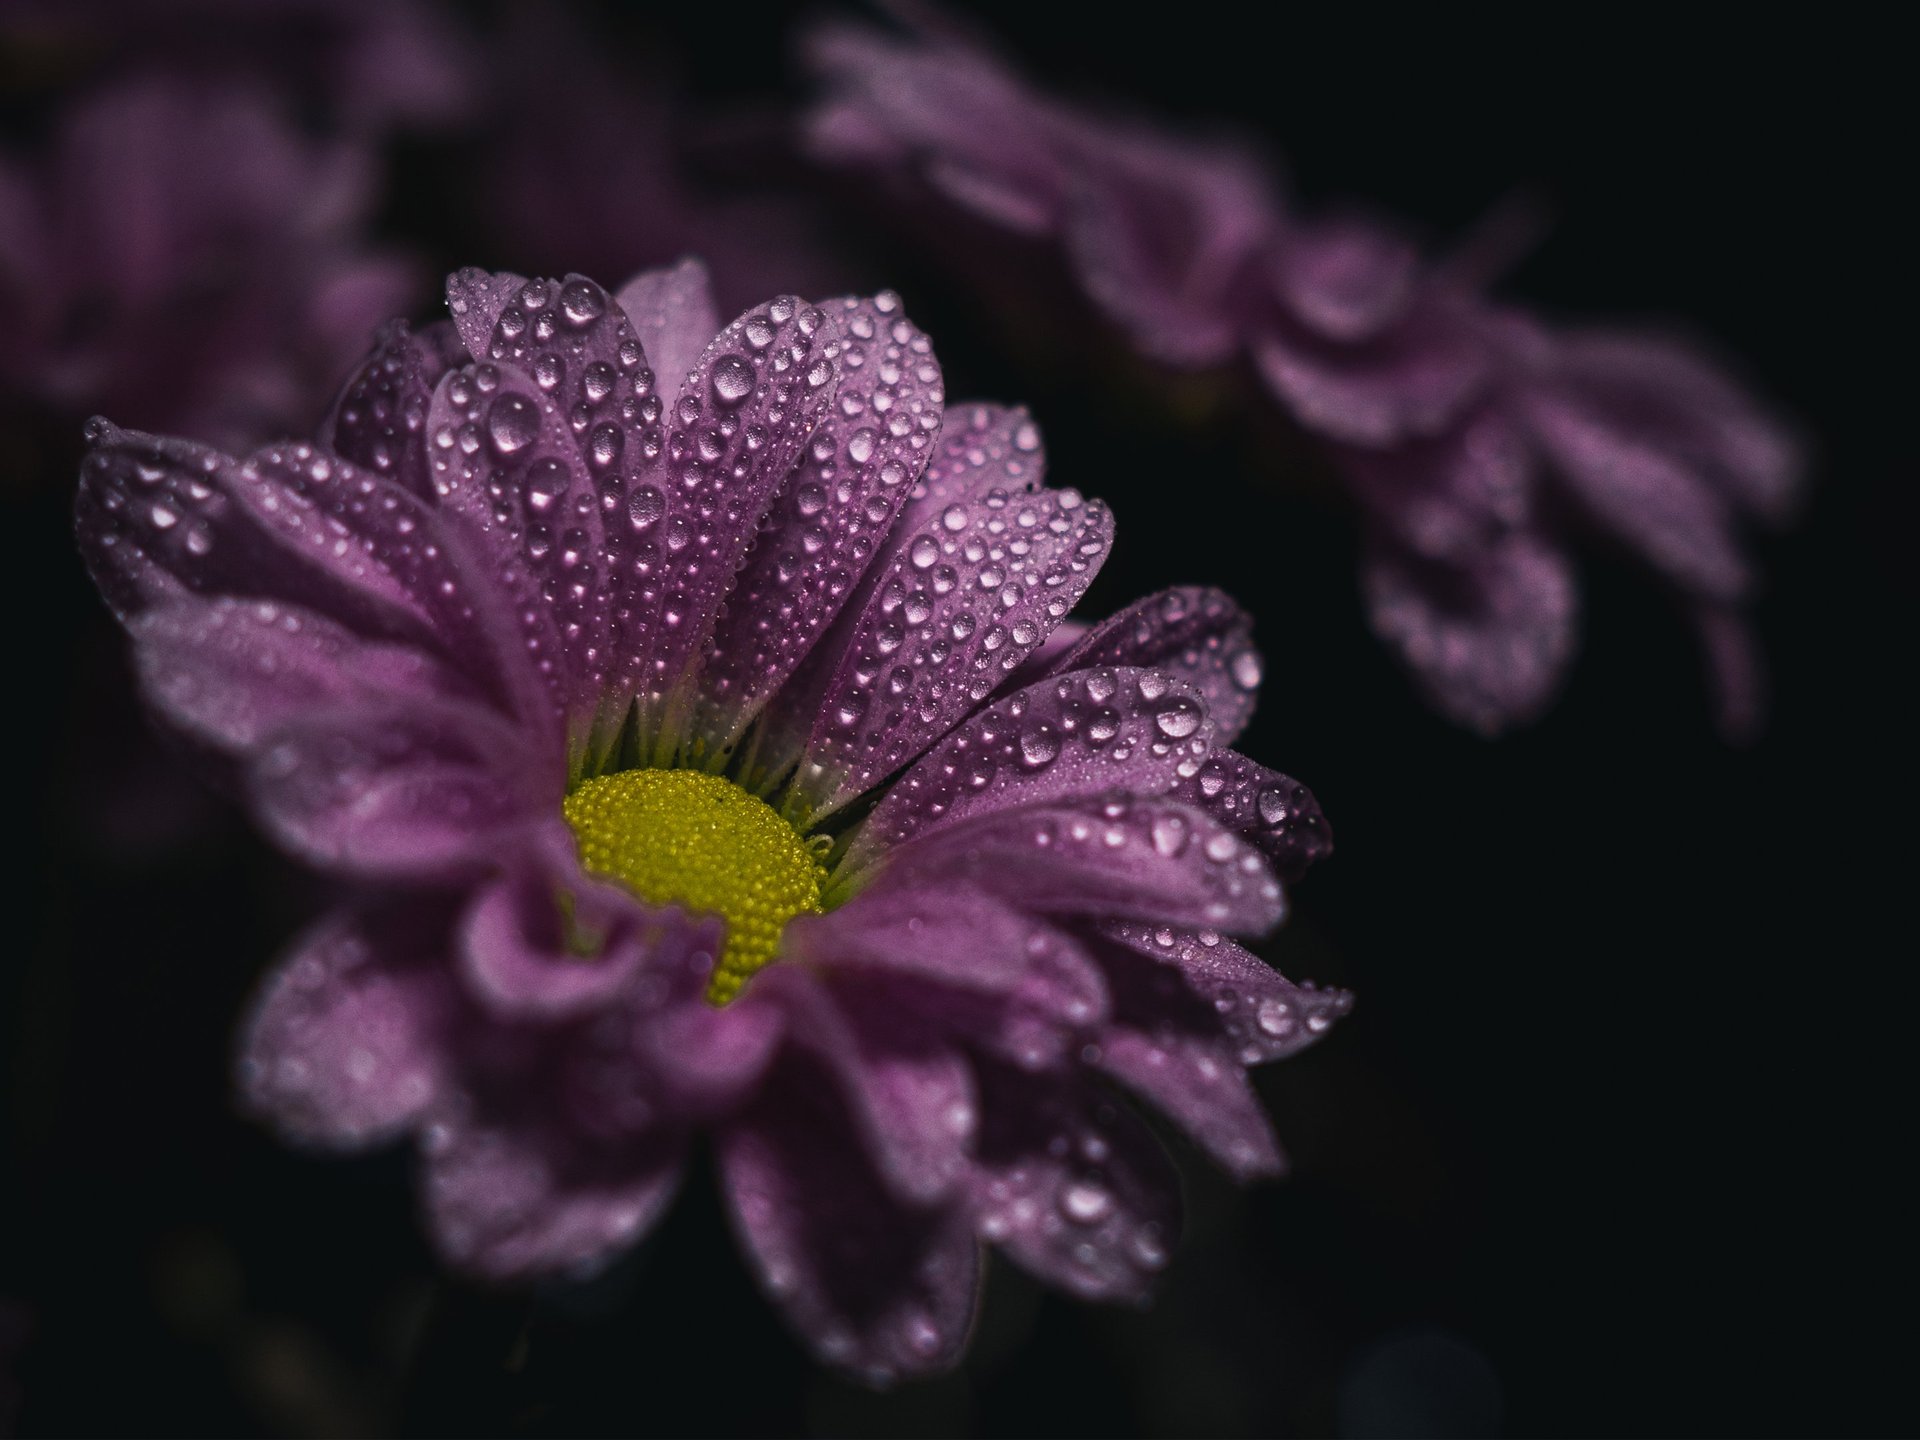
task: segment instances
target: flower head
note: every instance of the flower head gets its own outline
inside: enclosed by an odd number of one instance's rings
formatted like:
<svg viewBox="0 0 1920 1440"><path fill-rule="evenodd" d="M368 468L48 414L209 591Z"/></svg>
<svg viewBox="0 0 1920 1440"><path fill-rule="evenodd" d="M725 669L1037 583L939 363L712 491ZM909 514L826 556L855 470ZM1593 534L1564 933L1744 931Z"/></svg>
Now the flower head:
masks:
<svg viewBox="0 0 1920 1440"><path fill-rule="evenodd" d="M259 820L293 854L365 886L297 945L263 990L241 1043L247 1102L299 1141L346 1146L417 1137L430 1232L451 1262L494 1277L593 1267L642 1234L668 1201L691 1139L710 1133L739 1237L767 1291L818 1354L879 1379L952 1363L969 1329L984 1242L1086 1297L1138 1297L1175 1240L1178 1195L1161 1150L1109 1087L1144 1096L1239 1177L1273 1173L1281 1160L1243 1070L1305 1046L1347 1007L1345 995L1292 986L1226 936L1263 933L1282 916L1281 885L1327 849L1326 826L1305 787L1232 751L1261 676L1246 614L1212 589L1169 590L1086 630L1062 623L1107 552L1112 520L1100 502L1046 486L1039 431L1023 410L946 404L933 350L890 293L817 305L777 298L720 327L700 267L690 261L608 292L594 283L464 271L449 280L452 325L391 326L345 389L317 444L272 445L244 459L95 422L78 505L81 541L101 587L129 626L145 691L160 714L239 774Z"/></svg>
<svg viewBox="0 0 1920 1440"><path fill-rule="evenodd" d="M1739 611L1754 583L1740 543L1745 521L1782 522L1797 492L1801 457L1783 427L1695 347L1659 335L1560 330L1489 301L1485 286L1512 238L1495 225L1484 243L1441 261L1425 257L1401 227L1366 215L1305 215L1282 207L1277 180L1233 141L1195 139L1055 100L926 8L901 32L831 22L815 28L804 53L823 90L805 125L816 158L881 179L913 209L960 213L1012 244L1053 246L1090 302L1150 359L1189 369L1244 358L1274 402L1315 442L1352 491L1369 534L1362 582L1375 630L1402 655L1433 704L1456 721L1489 734L1537 715L1551 701L1575 648L1578 596L1569 532L1584 531L1624 546L1673 590L1702 633L1725 729L1740 733L1758 718L1758 662Z"/></svg>

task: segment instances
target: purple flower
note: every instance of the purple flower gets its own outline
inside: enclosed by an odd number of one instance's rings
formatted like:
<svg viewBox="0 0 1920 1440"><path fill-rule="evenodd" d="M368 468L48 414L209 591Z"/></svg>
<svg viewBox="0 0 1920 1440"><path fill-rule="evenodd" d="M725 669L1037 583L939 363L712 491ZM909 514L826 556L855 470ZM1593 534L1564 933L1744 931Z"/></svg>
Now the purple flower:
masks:
<svg viewBox="0 0 1920 1440"><path fill-rule="evenodd" d="M314 141L291 128L276 105L249 88L200 86L161 76L109 87L84 98L63 116L45 154L0 158L0 302L13 323L0 358L0 383L42 408L77 416L105 407L133 423L193 429L229 445L312 425L341 370L360 352L373 325L408 304L416 282L412 265L363 247L360 233L372 201L372 162L356 144Z"/></svg>
<svg viewBox="0 0 1920 1440"><path fill-rule="evenodd" d="M1306 1046L1348 1007L1345 994L1293 986L1226 936L1264 933L1282 917L1281 886L1329 848L1324 820L1305 787L1232 751L1261 676L1247 615L1213 589L1168 590L1082 632L1061 624L1106 555L1112 520L1101 503L1044 484L1040 434L1025 412L978 403L946 410L938 362L895 298L767 302L720 329L702 267L690 261L621 289L467 270L449 280L453 325L390 326L313 444L277 444L246 458L94 423L77 524L95 578L134 636L137 668L154 709L231 773L280 845L362 888L296 946L262 992L241 1044L245 1101L296 1140L337 1147L416 1137L430 1233L451 1262L495 1278L590 1268L642 1235L669 1200L691 1139L710 1133L738 1235L768 1293L819 1355L877 1379L949 1366L965 1344L986 1240L1041 1277L1090 1298L1139 1298L1177 1238L1179 1195L1165 1157L1116 1092L1145 1098L1239 1178L1275 1173L1281 1157L1243 1071Z"/></svg>
<svg viewBox="0 0 1920 1440"><path fill-rule="evenodd" d="M1088 300L1148 358L1179 367L1214 366L1242 355L1292 422L1317 441L1360 503L1369 538L1362 582L1375 628L1401 655L1434 705L1457 721L1489 734L1537 715L1552 698L1575 647L1578 595L1567 534L1580 529L1625 546L1673 590L1702 633L1726 730L1749 731L1759 716L1758 661L1739 611L1754 583L1740 540L1745 521L1783 522L1797 491L1801 458L1785 431L1696 347L1653 334L1562 331L1491 303L1484 293L1502 237L1441 262L1428 260L1399 228L1364 215L1299 216L1279 204L1277 183L1235 143L1181 138L1045 98L989 51L922 11L920 25L902 34L843 24L817 27L805 54L825 93L806 121L811 152L827 162L884 178L911 208L958 211L1013 243L1052 245Z"/></svg>

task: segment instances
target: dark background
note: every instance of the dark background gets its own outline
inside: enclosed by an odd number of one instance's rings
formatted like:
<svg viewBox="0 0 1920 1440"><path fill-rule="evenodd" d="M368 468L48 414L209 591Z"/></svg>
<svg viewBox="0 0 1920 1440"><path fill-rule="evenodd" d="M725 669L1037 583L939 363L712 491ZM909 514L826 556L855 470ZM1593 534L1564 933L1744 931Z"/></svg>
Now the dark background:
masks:
<svg viewBox="0 0 1920 1440"><path fill-rule="evenodd" d="M956 1377L875 1397L823 1376L782 1332L732 1252L710 1184L697 1179L643 1249L589 1289L490 1296L438 1276L415 1227L403 1156L324 1162L293 1155L229 1110L229 1033L264 962L324 897L165 759L130 704L119 640L70 552L70 457L38 437L6 489L14 781L6 1135L0 1203L0 1347L23 1431L1106 1434L1840 1433L1910 1431L1910 1023L1908 677L1913 651L1910 228L1894 226L1892 198L1911 185L1911 142L1897 140L1890 38L1819 16L1687 30L1610 8L1508 19L1181 4L1165 15L1004 4L980 10L1047 83L1260 131L1309 202L1358 197L1447 237L1519 187L1546 202L1554 230L1504 289L1557 315L1679 317L1735 355L1812 439L1815 483L1800 525L1761 548L1770 580L1755 614L1775 675L1771 728L1744 750L1715 738L1692 641L1661 592L1622 558L1586 552L1584 645L1564 697L1536 727L1489 744L1429 715L1362 621L1352 519L1314 487L1292 485L1230 399L1195 426L1056 346L1021 342L912 248L862 220L852 264L897 289L936 342L952 395L1026 400L1046 429L1053 476L1114 503L1120 540L1085 609L1100 614L1170 582L1218 581L1254 610L1269 668L1263 708L1242 748L1310 783L1333 821L1339 851L1295 889L1295 918L1263 951L1286 973L1353 987L1356 1012L1313 1052L1258 1075L1295 1173L1244 1194L1187 1155L1189 1233L1150 1312L1091 1309L1048 1294L997 1262L971 1360ZM645 34L682 54L698 105L720 109L791 86L786 11L685 6ZM418 146L402 157L389 226L445 260L483 260L427 197L471 180Z"/></svg>

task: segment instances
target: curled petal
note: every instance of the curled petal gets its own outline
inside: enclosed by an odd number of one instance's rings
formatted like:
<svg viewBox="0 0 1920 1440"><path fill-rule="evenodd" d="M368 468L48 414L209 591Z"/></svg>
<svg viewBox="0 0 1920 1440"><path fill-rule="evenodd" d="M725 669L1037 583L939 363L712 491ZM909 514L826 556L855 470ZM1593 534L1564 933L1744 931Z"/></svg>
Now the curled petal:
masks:
<svg viewBox="0 0 1920 1440"><path fill-rule="evenodd" d="M433 963L445 942L446 916L431 904L337 913L307 932L273 971L242 1027L238 1073L242 1103L299 1142L349 1148L373 1144L406 1131L446 1092L449 1082L441 1035L457 1010L445 973Z"/></svg>
<svg viewBox="0 0 1920 1440"><path fill-rule="evenodd" d="M1081 670L1040 681L980 711L952 731L896 780L858 833L842 864L850 874L916 835L931 833L973 815L1015 806L1122 790L1135 795L1163 794L1198 767L1212 749L1213 727L1201 691L1159 670L1105 667Z"/></svg>
<svg viewBox="0 0 1920 1440"><path fill-rule="evenodd" d="M1071 1076L1016 1074L985 1063L980 1068L983 1119L971 1196L978 1233L1040 1278L1087 1299L1143 1300L1178 1238L1181 1220L1178 1177L1147 1128L1114 1099Z"/></svg>
<svg viewBox="0 0 1920 1440"><path fill-rule="evenodd" d="M980 1256L962 1208L907 1209L884 1187L845 1118L834 1110L831 1080L795 1058L762 1089L753 1109L718 1135L718 1159L737 1234L765 1289L802 1342L826 1361L858 1371L877 1383L944 1370L957 1361L971 1327L980 1279Z"/></svg>
<svg viewBox="0 0 1920 1440"><path fill-rule="evenodd" d="M1333 851L1330 829L1312 792L1299 782L1230 751L1216 751L1201 764L1196 773L1181 782L1173 794L1223 824L1260 850L1283 880L1292 881Z"/></svg>
<svg viewBox="0 0 1920 1440"><path fill-rule="evenodd" d="M501 1122L449 1121L430 1126L423 1139L423 1197L434 1244L449 1261L482 1276L501 1279L557 1273L575 1275L590 1273L646 1232L670 1203L681 1171L681 1145L667 1135L628 1140L616 1150L602 1150L577 1141L550 1125L517 1116Z"/></svg>
<svg viewBox="0 0 1920 1440"><path fill-rule="evenodd" d="M310 715L277 731L260 747L251 770L250 791L259 817L283 846L312 865L372 877L434 879L474 873L490 864L504 831L549 812L563 791L564 774L555 766L507 767L502 761L526 758L522 734L486 710L445 701L432 705L359 704Z"/></svg>
<svg viewBox="0 0 1920 1440"><path fill-rule="evenodd" d="M1361 581L1375 632L1399 653L1432 703L1457 722L1490 735L1536 716L1552 697L1574 649L1578 595L1566 556L1541 539L1524 533L1508 536L1483 550L1469 567L1439 566L1377 539L1365 556Z"/></svg>
<svg viewBox="0 0 1920 1440"><path fill-rule="evenodd" d="M1209 587L1176 587L1142 599L1095 625L1050 668L1057 673L1104 665L1149 666L1169 672L1196 687L1203 694L1219 745L1232 744L1251 717L1264 666L1251 638L1251 618L1225 593Z"/></svg>

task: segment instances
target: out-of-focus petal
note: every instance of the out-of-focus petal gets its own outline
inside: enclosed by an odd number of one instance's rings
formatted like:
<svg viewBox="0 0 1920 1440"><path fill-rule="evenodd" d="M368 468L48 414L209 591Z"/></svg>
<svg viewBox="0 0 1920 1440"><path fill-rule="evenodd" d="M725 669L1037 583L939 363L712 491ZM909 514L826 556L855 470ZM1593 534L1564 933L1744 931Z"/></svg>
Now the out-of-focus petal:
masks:
<svg viewBox="0 0 1920 1440"><path fill-rule="evenodd" d="M645 271L628 281L617 293L617 302L634 327L654 374L655 389L668 404L675 399L698 359L721 327L706 266L699 259L687 258L673 266Z"/></svg>

